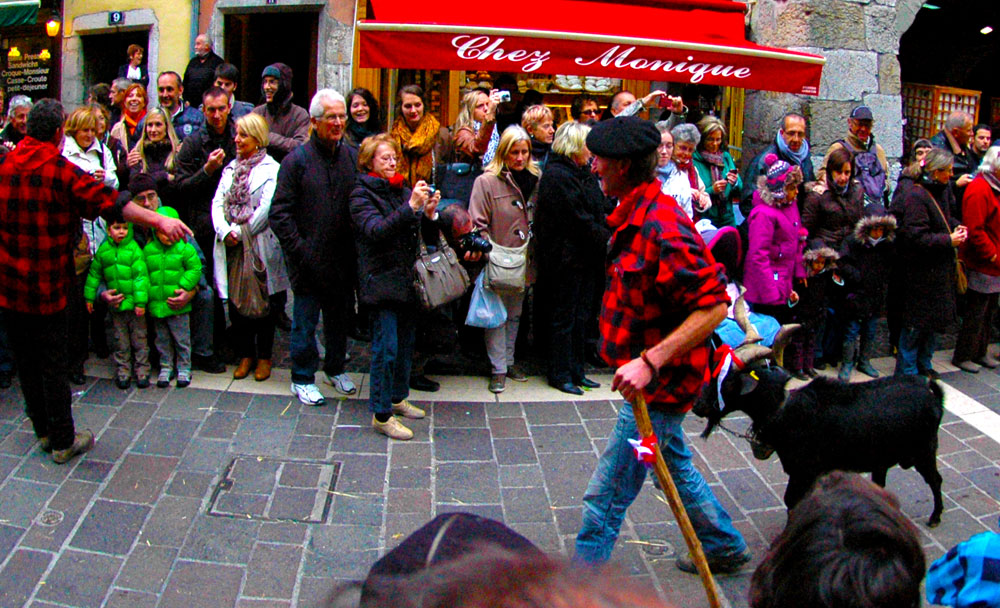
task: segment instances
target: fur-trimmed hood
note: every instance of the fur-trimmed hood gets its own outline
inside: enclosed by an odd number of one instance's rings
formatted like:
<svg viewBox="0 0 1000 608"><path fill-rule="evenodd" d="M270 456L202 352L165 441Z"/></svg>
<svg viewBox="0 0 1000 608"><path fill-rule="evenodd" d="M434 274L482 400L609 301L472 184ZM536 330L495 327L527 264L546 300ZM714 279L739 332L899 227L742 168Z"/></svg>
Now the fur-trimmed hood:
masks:
<svg viewBox="0 0 1000 608"><path fill-rule="evenodd" d="M884 236L885 240L890 242L894 240L897 226L897 222L895 217L891 215L876 215L872 216L866 216L859 220L855 226L853 233L854 238L861 242L865 242L867 238L867 234L870 229L874 227L882 227L884 230Z"/></svg>
<svg viewBox="0 0 1000 608"><path fill-rule="evenodd" d="M806 249L803 254L803 262L808 276L814 276L819 273L814 273L811 266L813 261L821 258L825 260L824 266L820 273L837 267L837 261L840 257L838 252L829 246L824 245Z"/></svg>

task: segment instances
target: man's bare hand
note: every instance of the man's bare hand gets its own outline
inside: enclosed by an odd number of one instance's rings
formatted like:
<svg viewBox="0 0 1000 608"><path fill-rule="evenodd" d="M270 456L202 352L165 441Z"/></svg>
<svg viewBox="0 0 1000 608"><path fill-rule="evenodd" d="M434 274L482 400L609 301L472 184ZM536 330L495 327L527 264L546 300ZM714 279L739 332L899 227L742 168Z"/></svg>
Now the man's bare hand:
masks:
<svg viewBox="0 0 1000 608"><path fill-rule="evenodd" d="M222 167L225 161L225 153L223 149L219 148L211 152L204 167L205 172L210 175L212 175Z"/></svg>
<svg viewBox="0 0 1000 608"><path fill-rule="evenodd" d="M640 394L642 389L649 385L653 378L652 370L641 358L637 358L630 361L616 370L611 386L612 391L619 391L629 403L635 403L634 399L637 394Z"/></svg>
<svg viewBox="0 0 1000 608"><path fill-rule="evenodd" d="M178 219L172 218L165 216L159 215L156 230L160 233L165 235L171 244L194 234L188 226Z"/></svg>
<svg viewBox="0 0 1000 608"><path fill-rule="evenodd" d="M111 289L101 293L102 299L108 304L109 308L116 310L118 309L125 298L124 294L120 294L117 290Z"/></svg>
<svg viewBox="0 0 1000 608"><path fill-rule="evenodd" d="M174 292L174 296L166 299L166 301L169 307L173 310L179 310L185 307L194 297L196 293L196 290L190 290L190 291L178 288Z"/></svg>

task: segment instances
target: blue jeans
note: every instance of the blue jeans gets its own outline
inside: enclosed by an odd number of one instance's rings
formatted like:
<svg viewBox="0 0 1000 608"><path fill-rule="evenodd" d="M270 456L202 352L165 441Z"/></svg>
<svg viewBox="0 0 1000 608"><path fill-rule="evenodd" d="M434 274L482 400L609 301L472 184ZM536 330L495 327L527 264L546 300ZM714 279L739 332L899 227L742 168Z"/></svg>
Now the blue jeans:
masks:
<svg viewBox="0 0 1000 608"><path fill-rule="evenodd" d="M322 297L306 293L294 293L292 330L290 338L290 351L292 362L292 382L298 384L310 384L314 382L314 376L319 367L319 355L316 339L316 332L321 311L323 315L324 331L325 359L323 369L329 376L335 376L344 372L347 341L346 326L346 306L342 296L332 295Z"/></svg>
<svg viewBox="0 0 1000 608"><path fill-rule="evenodd" d="M861 340L860 349L861 356L859 360L868 360L868 354L873 348L878 326L878 317L873 317L865 319L852 318L845 323L844 341L845 345L854 343L860 335Z"/></svg>
<svg viewBox="0 0 1000 608"><path fill-rule="evenodd" d="M192 308L190 315L191 337L192 353L200 357L211 357L213 353L213 346L212 342L213 334L214 301L213 288L202 285L191 302Z"/></svg>
<svg viewBox="0 0 1000 608"><path fill-rule="evenodd" d="M374 414L391 414L391 405L406 399L409 393L409 379L415 340L415 321L413 313L386 309L374 309L372 313L372 334L369 407Z"/></svg>
<svg viewBox="0 0 1000 608"><path fill-rule="evenodd" d="M628 438L639 439L631 405L626 401L619 412L616 425L585 491L582 527L577 537L575 560L598 565L609 559L628 507L636 498L646 478L647 470L637 459ZM692 464L691 455L684 439L681 424L685 415L650 411L652 425L668 468L690 519L707 556L719 558L741 553L747 546L742 536L734 527L730 517L712 493L702 476Z"/></svg>
<svg viewBox="0 0 1000 608"><path fill-rule="evenodd" d="M904 327L900 333L895 371L895 375L916 375L932 370L932 358L936 345L937 337L935 332L915 329L917 328Z"/></svg>

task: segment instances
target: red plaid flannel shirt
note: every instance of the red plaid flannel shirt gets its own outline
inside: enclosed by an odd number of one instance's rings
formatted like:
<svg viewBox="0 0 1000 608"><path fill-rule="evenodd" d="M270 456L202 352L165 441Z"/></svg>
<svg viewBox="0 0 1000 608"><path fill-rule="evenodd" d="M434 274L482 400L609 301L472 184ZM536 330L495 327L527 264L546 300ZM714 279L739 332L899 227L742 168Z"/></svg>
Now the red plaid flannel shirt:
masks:
<svg viewBox="0 0 1000 608"><path fill-rule="evenodd" d="M615 369L640 356L641 351L660 342L679 326L695 310L729 302L723 266L715 261L690 219L671 197L661 193L659 180L638 187L622 200L608 221L616 230L611 239L609 251L608 286L604 294L600 319L601 355ZM710 347L705 343L666 363L661 369L659 375L643 392L650 407L677 412L689 410L700 389L711 355Z"/></svg>
<svg viewBox="0 0 1000 608"><path fill-rule="evenodd" d="M99 182L64 158L55 145L29 137L24 138L15 149L0 159L0 307L24 313L39 314L52 314L65 308L74 273L73 250L81 236L81 217L92 219L114 206L117 193Z"/></svg>

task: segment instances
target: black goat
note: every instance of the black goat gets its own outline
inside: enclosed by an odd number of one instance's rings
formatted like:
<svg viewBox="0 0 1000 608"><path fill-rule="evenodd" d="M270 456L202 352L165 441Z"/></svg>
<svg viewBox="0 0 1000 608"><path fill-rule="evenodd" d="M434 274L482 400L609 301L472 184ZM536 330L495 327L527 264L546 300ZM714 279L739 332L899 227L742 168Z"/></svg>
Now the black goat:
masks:
<svg viewBox="0 0 1000 608"><path fill-rule="evenodd" d="M714 381L706 386L694 407L694 413L709 420L702 437L707 437L726 415L735 411L743 411L751 418L756 457L766 459L775 450L789 479L784 498L785 505L791 510L808 491L817 477L832 470L871 472L873 481L884 487L888 469L897 464L904 468L915 467L933 492L934 508L927 525L933 527L939 524L942 510L941 486L942 478L937 469L938 430L943 413L943 392L936 382L913 376L893 376L863 383L850 384L831 378L817 378L801 388L786 393L785 385L791 377L787 371L769 362L771 350L755 344L738 348L735 355L745 363L742 371L735 368L722 380L721 389L723 406L720 410L719 389Z"/></svg>

